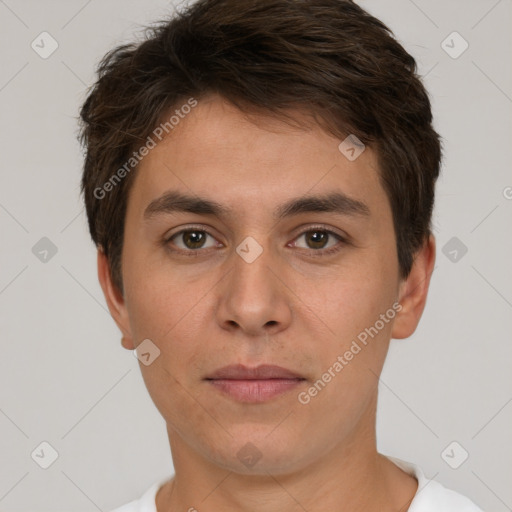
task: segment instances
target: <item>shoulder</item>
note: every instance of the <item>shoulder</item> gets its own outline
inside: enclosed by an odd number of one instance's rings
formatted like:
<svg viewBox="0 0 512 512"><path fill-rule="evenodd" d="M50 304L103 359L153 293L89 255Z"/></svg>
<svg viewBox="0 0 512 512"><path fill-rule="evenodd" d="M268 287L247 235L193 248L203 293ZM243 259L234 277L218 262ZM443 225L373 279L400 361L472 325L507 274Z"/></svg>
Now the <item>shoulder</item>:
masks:
<svg viewBox="0 0 512 512"><path fill-rule="evenodd" d="M416 465L388 456L389 459L404 471L413 476L418 480L418 489L410 506L408 512L484 512L468 498L457 492L447 488L438 482L430 479L426 478L421 469Z"/></svg>
<svg viewBox="0 0 512 512"><path fill-rule="evenodd" d="M425 512L429 511L436 512L484 512L468 498L457 492L446 488L438 482L428 480L426 485L421 490L420 488L411 505L409 512Z"/></svg>
<svg viewBox="0 0 512 512"><path fill-rule="evenodd" d="M109 512L140 512L140 505L139 500L135 500L131 502L114 509Z"/></svg>
<svg viewBox="0 0 512 512"><path fill-rule="evenodd" d="M143 494L140 498L132 501L110 511L111 512L157 512L156 503L156 496L159 489L168 481L168 476L164 479L153 483Z"/></svg>

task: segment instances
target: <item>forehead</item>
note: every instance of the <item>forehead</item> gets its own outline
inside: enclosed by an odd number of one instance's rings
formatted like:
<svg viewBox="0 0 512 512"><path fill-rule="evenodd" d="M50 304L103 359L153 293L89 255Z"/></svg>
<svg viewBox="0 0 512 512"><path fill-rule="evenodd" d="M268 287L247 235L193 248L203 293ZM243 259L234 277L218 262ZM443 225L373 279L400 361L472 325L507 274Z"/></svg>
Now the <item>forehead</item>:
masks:
<svg viewBox="0 0 512 512"><path fill-rule="evenodd" d="M350 161L339 150L340 139L328 134L298 111L297 117L305 126L296 127L274 117L254 114L247 115L222 99L214 96L201 101L187 114L183 116L170 132L139 164L130 193L131 207L141 211L153 200L167 190L179 190L186 194L219 199L241 213L283 203L290 197L328 193L335 189L380 209L386 206L387 200L379 180L376 154L368 147L355 161Z"/></svg>

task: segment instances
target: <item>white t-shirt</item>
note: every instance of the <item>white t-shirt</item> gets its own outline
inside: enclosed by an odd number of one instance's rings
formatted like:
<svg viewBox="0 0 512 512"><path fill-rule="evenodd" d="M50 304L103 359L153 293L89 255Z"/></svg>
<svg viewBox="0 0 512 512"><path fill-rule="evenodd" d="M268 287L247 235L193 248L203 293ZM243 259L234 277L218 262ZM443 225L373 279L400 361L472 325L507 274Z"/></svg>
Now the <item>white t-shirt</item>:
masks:
<svg viewBox="0 0 512 512"><path fill-rule="evenodd" d="M415 465L393 457L387 457L404 471L414 477L418 480L418 489L410 506L407 512L484 512L466 497L452 490L446 488L436 481L427 479L419 467ZM154 483L140 498L113 510L110 512L157 512L155 500L157 492L161 486L169 480L169 477Z"/></svg>

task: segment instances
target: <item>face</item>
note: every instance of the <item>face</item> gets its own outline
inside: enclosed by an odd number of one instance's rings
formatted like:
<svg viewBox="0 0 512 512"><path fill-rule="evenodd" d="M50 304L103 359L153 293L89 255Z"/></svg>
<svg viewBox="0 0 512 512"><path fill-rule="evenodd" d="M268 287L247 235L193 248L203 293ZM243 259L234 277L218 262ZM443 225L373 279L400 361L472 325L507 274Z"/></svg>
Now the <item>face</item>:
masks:
<svg viewBox="0 0 512 512"><path fill-rule="evenodd" d="M110 297L109 306L124 335L123 345L131 350L148 338L161 354L148 365L140 365L149 393L167 423L172 445L181 444L211 463L241 473L278 473L303 468L327 454L340 452L374 428L374 408L378 380L391 336L405 334L393 331L409 309L399 312L406 285L400 282L392 215L388 199L379 181L377 157L369 147L352 162L338 148L340 141L313 125L301 129L267 117L248 117L216 96L201 101L140 163L129 195L122 258L124 297ZM216 371L228 365L256 366L273 364L292 372L296 378L244 380L211 379ZM244 454L260 459L254 468L243 462ZM418 311L405 330L419 320ZM107 276L100 277L105 291Z"/></svg>

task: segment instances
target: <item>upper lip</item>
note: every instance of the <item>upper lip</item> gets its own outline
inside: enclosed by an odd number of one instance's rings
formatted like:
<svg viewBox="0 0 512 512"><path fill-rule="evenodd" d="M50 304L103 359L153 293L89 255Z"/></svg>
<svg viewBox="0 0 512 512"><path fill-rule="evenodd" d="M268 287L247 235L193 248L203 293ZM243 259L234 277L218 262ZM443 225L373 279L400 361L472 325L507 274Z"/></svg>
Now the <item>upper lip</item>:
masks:
<svg viewBox="0 0 512 512"><path fill-rule="evenodd" d="M244 380L277 379L303 379L302 376L290 370L274 365L261 365L253 368L245 366L241 364L236 364L223 367L215 371L206 377L207 380L223 379Z"/></svg>

